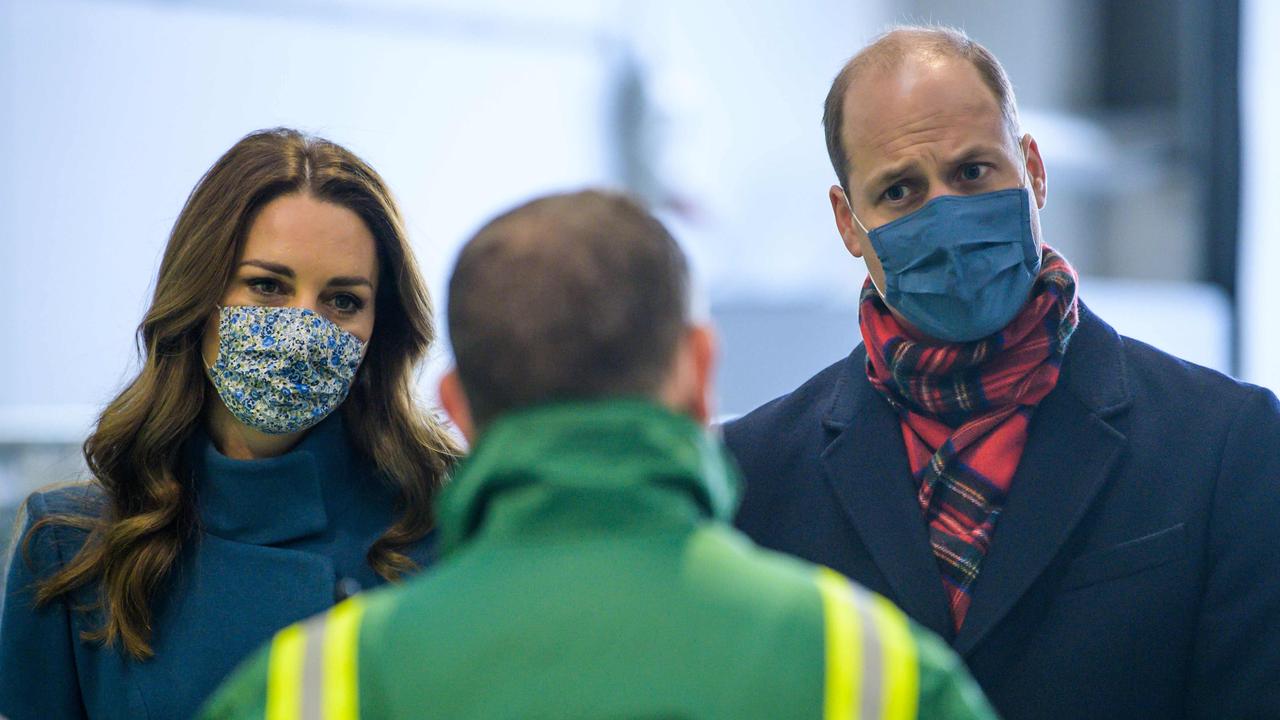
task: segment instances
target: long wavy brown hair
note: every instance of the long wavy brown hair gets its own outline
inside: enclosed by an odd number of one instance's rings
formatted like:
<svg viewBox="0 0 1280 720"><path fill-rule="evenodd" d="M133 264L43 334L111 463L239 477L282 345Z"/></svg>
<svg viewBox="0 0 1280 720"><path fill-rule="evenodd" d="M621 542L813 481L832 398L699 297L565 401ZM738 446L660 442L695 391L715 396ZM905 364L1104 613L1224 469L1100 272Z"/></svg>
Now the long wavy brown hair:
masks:
<svg viewBox="0 0 1280 720"><path fill-rule="evenodd" d="M200 354L202 333L234 275L234 265L256 213L274 198L299 192L352 210L366 223L376 241L382 283L375 298L376 322L364 359L342 408L352 444L372 461L399 493L399 516L370 549L367 562L384 578L395 579L416 566L402 550L425 536L433 525L433 503L447 471L461 451L433 414L419 409L412 395L415 368L436 339L431 303L415 264L397 206L383 180L362 160L338 144L282 128L255 132L240 140L207 171L190 195L171 232L160 267L153 300L138 330L141 371L105 409L82 449L90 471L106 498L101 513L51 515L33 524L23 544L28 547L35 532L45 525L65 525L89 531L87 540L70 562L37 585L36 602L41 606L95 581L103 623L84 637L110 647L118 642L129 655L142 660L151 656L152 602L196 527L189 468L185 467L183 446L202 421L209 386Z"/></svg>

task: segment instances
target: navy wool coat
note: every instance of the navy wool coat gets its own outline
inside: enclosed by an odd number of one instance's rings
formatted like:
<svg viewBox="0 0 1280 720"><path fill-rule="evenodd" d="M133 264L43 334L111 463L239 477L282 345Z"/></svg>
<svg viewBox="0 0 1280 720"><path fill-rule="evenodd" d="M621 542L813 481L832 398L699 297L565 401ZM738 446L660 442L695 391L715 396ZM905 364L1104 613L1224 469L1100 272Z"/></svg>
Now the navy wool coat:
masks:
<svg viewBox="0 0 1280 720"><path fill-rule="evenodd" d="M745 496L735 523L759 543L836 569L891 600L953 645L1000 713L1007 718L1280 718L1280 407L1274 394L1177 359L1117 333L1084 308L1080 325L1068 348L1059 382L1034 413L1024 452L976 583L965 623L956 634L907 461L897 413L867 381L863 346L792 392L725 426L725 438L746 476Z"/></svg>
<svg viewBox="0 0 1280 720"><path fill-rule="evenodd" d="M81 718L175 719L192 717L222 679L245 657L282 627L325 610L345 595L382 582L364 557L372 544L394 520L395 494L366 461L356 456L337 412L315 427L290 453L261 461L235 461L222 456L202 432L189 447L200 532L188 544L153 604L152 660L136 661L117 650L79 640L80 634L99 625L101 614L77 612L75 606L93 604L97 587L87 587L36 610L33 606L32 582L65 565L84 541L85 533L64 527L46 527L37 532L30 546L29 563L19 548L11 560L0 627L0 714L11 720ZM81 485L33 495L27 502L28 526L51 513L95 513L104 499L95 486ZM427 541L410 553L421 565L427 563Z"/></svg>

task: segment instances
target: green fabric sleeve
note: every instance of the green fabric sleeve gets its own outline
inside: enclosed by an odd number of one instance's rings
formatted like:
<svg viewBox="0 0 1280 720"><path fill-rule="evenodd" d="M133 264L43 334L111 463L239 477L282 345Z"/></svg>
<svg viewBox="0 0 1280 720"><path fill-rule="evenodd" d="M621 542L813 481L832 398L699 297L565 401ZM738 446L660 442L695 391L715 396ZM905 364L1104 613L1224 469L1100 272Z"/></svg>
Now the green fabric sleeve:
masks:
<svg viewBox="0 0 1280 720"><path fill-rule="evenodd" d="M913 638L916 642L920 674L919 701L919 717L943 720L996 720L998 716L964 665L950 648L932 633L912 623L910 627Z"/></svg>
<svg viewBox="0 0 1280 720"><path fill-rule="evenodd" d="M270 644L267 644L239 666L209 699L198 716L202 720L261 720L265 718L268 668L270 656Z"/></svg>

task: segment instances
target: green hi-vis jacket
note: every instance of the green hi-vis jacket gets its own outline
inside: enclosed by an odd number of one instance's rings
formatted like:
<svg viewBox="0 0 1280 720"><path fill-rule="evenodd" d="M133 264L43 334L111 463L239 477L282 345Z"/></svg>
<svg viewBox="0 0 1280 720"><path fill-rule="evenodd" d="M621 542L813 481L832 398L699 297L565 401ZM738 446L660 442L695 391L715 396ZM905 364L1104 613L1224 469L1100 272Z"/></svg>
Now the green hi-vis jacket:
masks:
<svg viewBox="0 0 1280 720"><path fill-rule="evenodd" d="M354 718L687 718L993 718L993 713L954 655L942 643L910 623L900 611L833 572L757 548L723 522L736 506L736 480L718 444L693 422L644 401L613 401L546 406L508 416L492 425L442 498L439 513L442 557L432 570L400 587L357 597L318 617L282 631L214 696L202 717L347 720Z"/></svg>

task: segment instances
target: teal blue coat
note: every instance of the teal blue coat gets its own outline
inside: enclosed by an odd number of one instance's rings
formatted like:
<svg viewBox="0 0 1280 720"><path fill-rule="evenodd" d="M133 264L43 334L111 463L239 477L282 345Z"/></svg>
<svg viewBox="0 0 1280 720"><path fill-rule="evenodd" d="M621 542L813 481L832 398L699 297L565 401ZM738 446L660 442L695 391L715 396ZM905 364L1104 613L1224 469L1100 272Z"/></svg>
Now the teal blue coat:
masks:
<svg viewBox="0 0 1280 720"><path fill-rule="evenodd" d="M336 413L312 430L294 450L283 456L259 461L234 461L220 454L203 434L191 441L189 453L200 532L188 545L153 605L152 659L140 663L120 652L78 640L81 633L99 624L100 616L73 611L74 606L92 603L96 588L86 588L37 610L32 605L32 583L65 565L84 541L85 533L64 527L45 527L33 538L27 563L19 550L11 559L0 627L0 714L11 720L77 718L189 718L237 663L280 628L324 610L346 593L383 582L365 560L370 546L394 520L395 493L353 448ZM96 512L104 500L96 486L82 485L33 495L27 503L27 526L52 513ZM422 565L428 562L430 537L409 554Z"/></svg>

